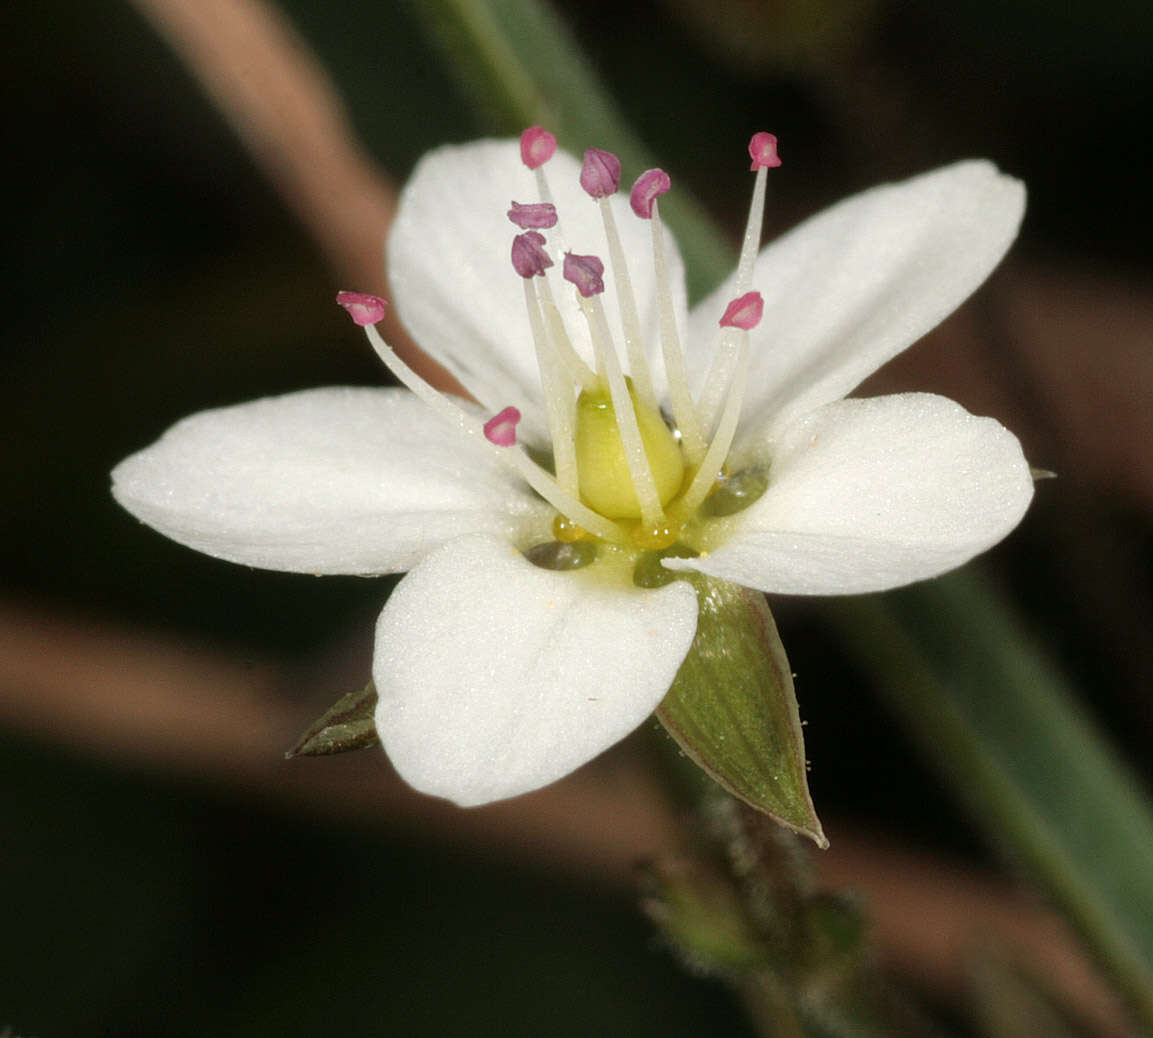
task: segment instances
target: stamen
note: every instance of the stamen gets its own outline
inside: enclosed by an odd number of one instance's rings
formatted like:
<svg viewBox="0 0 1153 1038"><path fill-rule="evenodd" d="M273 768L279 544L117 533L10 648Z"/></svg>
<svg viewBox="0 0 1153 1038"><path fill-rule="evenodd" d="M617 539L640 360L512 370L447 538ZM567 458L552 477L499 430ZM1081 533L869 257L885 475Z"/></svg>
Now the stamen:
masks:
<svg viewBox="0 0 1153 1038"><path fill-rule="evenodd" d="M539 195L544 203L553 205L553 199L543 167L555 154L557 146L556 136L538 126L533 126L522 132L520 143L522 161L526 167L534 172Z"/></svg>
<svg viewBox="0 0 1153 1038"><path fill-rule="evenodd" d="M658 197L668 192L671 187L671 181L667 173L659 168L647 170L638 178L630 192L630 204L635 214L642 219L652 219L653 209Z"/></svg>
<svg viewBox="0 0 1153 1038"><path fill-rule="evenodd" d="M734 371L739 361L739 349L748 337L737 337L736 332L750 330L760 322L763 311L763 299L757 291L745 293L728 304L718 324L725 330L717 350L698 404L698 409L704 429L711 431L718 419L718 415L728 404L733 392Z"/></svg>
<svg viewBox="0 0 1153 1038"><path fill-rule="evenodd" d="M759 323L763 310L763 299L755 292L734 299L727 308L720 324L727 329L726 338L734 341L725 342L725 352L733 357L733 371L723 411L705 457L688 488L676 506L681 517L686 518L694 514L711 491L725 462L734 437L746 390L749 357L748 332Z"/></svg>
<svg viewBox="0 0 1153 1038"><path fill-rule="evenodd" d="M764 305L763 298L759 292L752 291L730 302L718 324L724 328L737 328L747 331L759 324L763 314Z"/></svg>
<svg viewBox="0 0 1153 1038"><path fill-rule="evenodd" d="M739 331L740 342L736 351L737 357L729 394L714 437L705 456L688 489L676 505L676 512L684 519L691 517L701 505L712 489L725 463L736 429L747 385L748 357L747 332Z"/></svg>
<svg viewBox="0 0 1153 1038"><path fill-rule="evenodd" d="M664 514L627 385L613 346L605 314L597 296L603 291L603 264L596 256L580 256L570 253L565 258L564 277L578 287L580 306L587 320L600 371L608 385L626 462L643 521L647 525L654 525L664 519Z"/></svg>
<svg viewBox="0 0 1153 1038"><path fill-rule="evenodd" d="M595 255L579 255L568 251L565 256L563 267L563 275L566 280L575 285L582 297L586 299L604 292L603 274L604 270L603 262Z"/></svg>
<svg viewBox="0 0 1153 1038"><path fill-rule="evenodd" d="M778 154L778 138L773 134L762 131L753 135L749 144L749 153L752 160L750 170L756 171L761 168L777 168L782 164Z"/></svg>
<svg viewBox="0 0 1153 1038"><path fill-rule="evenodd" d="M383 318L387 304L385 300L369 294L347 291L342 291L337 294L336 302L348 312L355 324L361 327L379 322Z"/></svg>
<svg viewBox="0 0 1153 1038"><path fill-rule="evenodd" d="M547 202L523 204L512 201L511 208L507 213L509 219L523 230L532 229L548 229L554 227L558 221L555 206Z"/></svg>
<svg viewBox="0 0 1153 1038"><path fill-rule="evenodd" d="M540 322L540 308L547 316L538 338L538 361L544 343L549 343L558 362L567 369L572 380L587 388L597 385L596 377L572 347L564 327L563 320L553 301L548 280L544 276L546 268L553 266L553 262L545 248L546 240L538 231L528 231L514 237L511 252L512 266L523 279L539 278L539 289L531 292L530 321L534 316ZM546 395L550 392L545 386Z"/></svg>
<svg viewBox="0 0 1153 1038"><path fill-rule="evenodd" d="M484 436L491 443L499 447L510 447L515 445L517 441L516 427L522 416L520 411L516 407L508 406L486 422L483 427Z"/></svg>
<svg viewBox="0 0 1153 1038"><path fill-rule="evenodd" d="M676 319L665 258L663 225L659 213L658 197L671 189L670 177L663 170L651 169L639 176L630 193L630 204L638 217L651 220L652 244L662 350L674 418L682 438L682 447L690 464L699 466L706 448L698 414L692 400Z"/></svg>
<svg viewBox="0 0 1153 1038"><path fill-rule="evenodd" d="M777 155L777 137L763 131L753 135L749 144L749 153L752 160L751 170L756 171L756 180L738 265L737 292L743 294L751 290L753 269L759 248L762 228L767 177L766 169L779 167L782 163Z"/></svg>
<svg viewBox="0 0 1153 1038"><path fill-rule="evenodd" d="M580 179L581 186L592 197L598 201L606 236L621 316L622 328L634 389L644 406L656 409L656 403L633 291L624 252L615 220L608 198L618 190L621 176L621 162L612 152L589 148L585 153Z"/></svg>
<svg viewBox="0 0 1153 1038"><path fill-rule="evenodd" d="M557 142L555 136L539 126L533 126L522 132L520 143L522 162L531 170L537 169L554 156L557 146Z"/></svg>
<svg viewBox="0 0 1153 1038"><path fill-rule="evenodd" d="M563 490L552 476L529 458L520 447L496 450L495 456L511 468L558 511L602 539L615 543L628 543L627 533L617 524L600 515ZM403 385L464 434L488 442L482 424L418 376L392 349L379 334L373 322L362 324L371 344L384 363ZM341 293L342 297L354 297L341 302L359 325L364 314L374 312L383 313L385 304L381 298L357 293ZM361 305L366 308L353 313L348 302Z"/></svg>
<svg viewBox="0 0 1153 1038"><path fill-rule="evenodd" d="M576 456L573 410L574 405L571 383L565 383L560 370L562 359L547 332L541 314L540 300L535 285L548 283L543 279L538 280L526 278L524 282L526 306L535 347L545 401L557 480L562 490L574 497L579 497L579 480Z"/></svg>
<svg viewBox="0 0 1153 1038"><path fill-rule="evenodd" d="M756 179L737 270L736 287L738 295L745 296L751 290L753 273L760 245L767 179L767 169L782 165L777 153L777 138L763 131L753 135L749 143L749 153L752 160L751 169L756 170ZM721 407L725 386L735 361L733 346L725 340L718 350L698 401L698 410L704 430L710 430Z"/></svg>
<svg viewBox="0 0 1153 1038"><path fill-rule="evenodd" d="M511 247L511 258L513 267L522 278L531 278L537 276L543 276L547 268L553 266L553 262L545 247L545 237L536 231L527 231L514 237Z"/></svg>
<svg viewBox="0 0 1153 1038"><path fill-rule="evenodd" d="M621 176L621 164L619 158L611 152L590 148L585 151L580 178L581 186L591 197L598 200L609 197L618 190Z"/></svg>
<svg viewBox="0 0 1153 1038"><path fill-rule="evenodd" d="M561 363L572 381L585 389L593 389L600 385L596 375L572 345L562 316L554 300L550 280L546 277L533 282L538 292L540 304L552 345Z"/></svg>

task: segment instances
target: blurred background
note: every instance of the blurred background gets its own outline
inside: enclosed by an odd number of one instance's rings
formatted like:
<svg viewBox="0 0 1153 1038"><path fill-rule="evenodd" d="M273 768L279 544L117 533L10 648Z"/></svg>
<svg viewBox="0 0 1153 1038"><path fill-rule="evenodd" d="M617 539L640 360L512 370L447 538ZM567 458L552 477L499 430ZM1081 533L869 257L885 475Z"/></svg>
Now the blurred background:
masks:
<svg viewBox="0 0 1153 1038"><path fill-rule="evenodd" d="M5 6L4 92L10 144L0 480L6 488L0 543L0 1025L22 1036L363 1035L737 1035L751 1032L723 986L679 971L636 908L629 863L676 845L675 825L650 810L641 737L551 791L468 814L405 793L377 750L335 759L283 761L282 754L313 716L368 677L372 628L390 581L290 576L235 567L175 546L116 508L107 490L110 468L188 412L320 384L381 384L385 375L331 297L354 269L301 221L299 199L275 177L275 146L253 155L157 29L164 3L16 0ZM1054 471L1019 531L978 564L1015 603L1148 789L1153 757L1153 319L1148 138L1153 119L1153 10L1135 0L1079 0L1057 7L1021 0L944 5L915 0L645 0L562 2L555 6L646 143L726 228L739 228L748 202L742 152L751 129L778 134L785 165L773 182L769 236L853 190L967 156L987 156L1028 183L1031 201L1022 237L1006 264L965 309L867 385L866 391L938 390L1014 429L1034 464ZM833 846L820 868L870 900L880 955L945 1020L962 1014L969 921L995 917L1024 939L1052 946L1052 920L1006 877L992 878L992 857L804 601L772 602L797 676L815 799ZM487 114L457 77L418 6L386 0L287 0L279 6L331 76L370 159L397 184L427 148L483 133ZM900 924L924 893L921 933ZM932 891L965 892L960 915ZM361 199L384 225L386 196Z"/></svg>

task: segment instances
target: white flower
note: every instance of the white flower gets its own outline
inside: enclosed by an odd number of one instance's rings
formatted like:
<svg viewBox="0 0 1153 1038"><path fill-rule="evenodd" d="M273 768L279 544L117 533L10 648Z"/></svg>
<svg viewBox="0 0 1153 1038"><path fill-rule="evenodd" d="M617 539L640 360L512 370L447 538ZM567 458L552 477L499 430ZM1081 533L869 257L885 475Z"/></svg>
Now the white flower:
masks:
<svg viewBox="0 0 1153 1038"><path fill-rule="evenodd" d="M1031 498L1033 481L1017 440L999 424L928 393L842 400L869 374L937 325L985 279L1014 239L1024 207L1024 187L985 162L965 162L856 196L811 219L757 255L766 166L775 165L775 141L758 134L751 146L758 181L742 263L729 282L687 315L680 258L651 200L668 188L667 176L650 170L634 188L635 213L615 190L620 167L608 153L591 152L583 164L552 150L549 135L534 129L522 139L443 148L424 158L404 193L388 247L399 313L419 343L467 386L480 405L452 403L419 381L375 334L372 297L351 300L381 356L411 389L325 388L193 415L114 470L112 491L125 508L169 537L216 557L267 568L318 574L381 574L408 571L379 617L374 662L379 735L396 769L415 788L471 806L541 787L577 768L639 725L660 704L693 640L698 607L692 584L681 579L633 581L638 561L663 578L692 569L770 593L835 594L875 591L940 574L991 546L1017 525ZM515 441L518 411L521 443L554 449L552 469L538 467ZM676 436L660 420L654 404L671 397ZM595 257L605 257L613 275L598 294ZM561 222L552 228L547 206L508 207L551 197ZM524 229L510 268L510 217Z"/></svg>

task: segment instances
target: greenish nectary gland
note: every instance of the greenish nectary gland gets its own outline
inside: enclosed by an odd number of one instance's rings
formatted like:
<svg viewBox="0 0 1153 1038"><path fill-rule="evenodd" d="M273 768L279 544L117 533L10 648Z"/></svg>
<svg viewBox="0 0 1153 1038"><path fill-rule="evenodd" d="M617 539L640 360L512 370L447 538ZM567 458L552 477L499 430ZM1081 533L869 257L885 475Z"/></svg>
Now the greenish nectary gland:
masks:
<svg viewBox="0 0 1153 1038"><path fill-rule="evenodd" d="M596 540L583 540L572 542L553 540L536 544L524 552L525 558L534 565L540 568L557 571L564 571L582 568L591 564L597 558L598 546Z"/></svg>

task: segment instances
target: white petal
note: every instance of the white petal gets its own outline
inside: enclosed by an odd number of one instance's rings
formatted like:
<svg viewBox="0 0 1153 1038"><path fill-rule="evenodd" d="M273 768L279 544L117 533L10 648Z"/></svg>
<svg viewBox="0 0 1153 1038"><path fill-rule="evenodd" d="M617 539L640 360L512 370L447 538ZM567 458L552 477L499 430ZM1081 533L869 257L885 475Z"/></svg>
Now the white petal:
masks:
<svg viewBox="0 0 1153 1038"><path fill-rule="evenodd" d="M403 192L388 243L390 279L399 315L419 344L451 370L490 412L515 404L538 433L543 429L539 375L524 300L522 280L511 266L510 246L519 229L506 218L512 200L523 203L539 201L534 175L522 164L517 140L487 140L435 150L420 161ZM560 218L560 227L544 232L556 262L548 277L574 343L586 359L592 356L586 325L575 302L575 289L561 278L562 249L599 256L606 264L604 304L614 334L619 333L619 311L610 273L607 245L597 204L579 187L579 162L560 150L544 167ZM627 203L627 183L611 201L635 292L641 326L651 356L659 349L657 302L648 222L635 217ZM682 320L685 312L682 263L674 241L667 235L671 282ZM623 336L617 339L623 356Z"/></svg>
<svg viewBox="0 0 1153 1038"><path fill-rule="evenodd" d="M693 640L697 613L695 593L683 580L653 592L622 585L593 570L557 572L538 569L506 543L485 535L452 541L421 563L397 586L378 623L373 674L380 698L375 721L384 747L400 775L416 789L470 806L514 796L549 784L587 762L641 724L662 700Z"/></svg>
<svg viewBox="0 0 1153 1038"><path fill-rule="evenodd" d="M752 335L751 367L742 428L755 436L768 424L777 430L819 405L844 397L872 372L927 333L956 308L988 277L1016 236L1025 203L1024 185L983 161L964 161L901 183L873 188L816 215L765 249L758 259L753 284L764 296L764 318ZM716 323L734 289L728 284L695 309L689 322L695 351L716 341ZM698 370L704 361L695 355Z"/></svg>
<svg viewBox="0 0 1153 1038"><path fill-rule="evenodd" d="M716 551L673 568L691 568L764 591L800 594L842 594L882 590L937 575L962 564L999 541L1018 524L1033 494L1032 478L1017 439L994 420L973 416L951 400L928 394L906 394L869 399L852 399L829 404L797 422L764 451L771 460L769 489L753 506L717 527L718 540L729 537Z"/></svg>
<svg viewBox="0 0 1153 1038"><path fill-rule="evenodd" d="M405 390L327 387L195 414L172 427L156 443L125 460L113 472L113 494L126 509L172 539L216 557L265 568L297 572L367 574L403 571L448 539L479 530L511 536L550 511L492 457L492 452L462 436Z"/></svg>

